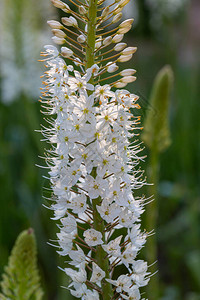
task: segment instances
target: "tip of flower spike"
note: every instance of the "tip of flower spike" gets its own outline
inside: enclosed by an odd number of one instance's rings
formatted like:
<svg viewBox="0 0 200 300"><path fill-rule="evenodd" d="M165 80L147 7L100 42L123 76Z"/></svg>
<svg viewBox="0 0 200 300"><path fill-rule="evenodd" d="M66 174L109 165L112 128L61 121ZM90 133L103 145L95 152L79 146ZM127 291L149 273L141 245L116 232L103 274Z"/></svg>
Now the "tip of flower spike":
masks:
<svg viewBox="0 0 200 300"><path fill-rule="evenodd" d="M29 235L34 233L34 232L33 228L29 228L27 231L27 235L28 233Z"/></svg>

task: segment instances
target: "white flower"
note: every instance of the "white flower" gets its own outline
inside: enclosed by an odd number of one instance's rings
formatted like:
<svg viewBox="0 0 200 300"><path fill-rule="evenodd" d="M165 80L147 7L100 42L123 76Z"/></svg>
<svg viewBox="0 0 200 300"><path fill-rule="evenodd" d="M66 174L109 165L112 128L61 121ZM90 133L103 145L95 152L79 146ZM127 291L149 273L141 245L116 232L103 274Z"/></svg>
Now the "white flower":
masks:
<svg viewBox="0 0 200 300"><path fill-rule="evenodd" d="M119 293L123 292L121 291L129 292L130 288L132 284L132 282L129 276L127 275L120 275L117 280L106 279L107 281L116 286L116 291Z"/></svg>
<svg viewBox="0 0 200 300"><path fill-rule="evenodd" d="M86 76L81 77L80 73L78 71L74 71L74 73L75 77L70 77L68 82L70 86L70 87L74 92L78 90L79 92L87 90L94 90L94 86L88 82L90 78L85 75Z"/></svg>
<svg viewBox="0 0 200 300"><path fill-rule="evenodd" d="M103 104L106 99L107 101L107 98L112 97L114 97L114 92L111 91L111 87L107 84L103 86L97 85L95 89L95 97L98 98L99 98L99 99Z"/></svg>
<svg viewBox="0 0 200 300"><path fill-rule="evenodd" d="M76 194L76 196L74 196L71 202L71 207L73 212L76 213L83 213L85 211L86 207L86 197L84 193L79 193L81 194Z"/></svg>
<svg viewBox="0 0 200 300"><path fill-rule="evenodd" d="M60 219L62 220L60 220L63 226L62 229L62 231L67 232L65 233L77 232L77 225L75 217L71 216L73 215L68 215L68 217L62 218Z"/></svg>
<svg viewBox="0 0 200 300"><path fill-rule="evenodd" d="M85 242L90 246L94 246L98 245L103 244L102 237L102 233L94 229L89 229L85 231L84 231L83 235L85 238Z"/></svg>
<svg viewBox="0 0 200 300"><path fill-rule="evenodd" d="M132 267L133 273L131 275L132 280L135 282L138 287L146 286L150 279L146 277L146 276L150 274L147 270L148 268L147 263L142 260L137 260L139 261L135 261L132 263Z"/></svg>
<svg viewBox="0 0 200 300"><path fill-rule="evenodd" d="M84 283L86 282L87 278L87 274L85 270L85 263L81 263L79 269L79 271L75 271L74 269L69 268L65 268L64 270L67 275L71 277L71 278L76 284L80 284L80 286Z"/></svg>
<svg viewBox="0 0 200 300"><path fill-rule="evenodd" d="M103 200L101 206L96 206L98 211L103 219L107 222L109 223L113 221L119 214L122 211L116 203L109 204L109 203L108 199L104 199L106 200Z"/></svg>
<svg viewBox="0 0 200 300"><path fill-rule="evenodd" d="M119 257L121 254L120 242L122 238L122 235L116 238L117 239L112 240L106 245L102 245L103 249L109 254L110 254L115 257Z"/></svg>
<svg viewBox="0 0 200 300"><path fill-rule="evenodd" d="M96 263L92 262L92 275L90 279L90 281L95 283L99 286L101 286L101 280L105 277L105 273Z"/></svg>
<svg viewBox="0 0 200 300"><path fill-rule="evenodd" d="M87 189L89 197L92 199L98 198L98 197L103 195L106 188L107 187L106 180L104 180L100 177L98 175L95 179L90 175L88 175L85 180L85 184L82 186Z"/></svg>
<svg viewBox="0 0 200 300"><path fill-rule="evenodd" d="M86 257L82 249L77 245L76 246L78 250L71 250L69 253L69 257L73 260L69 263L72 265L74 265L78 267L81 263L86 263Z"/></svg>
<svg viewBox="0 0 200 300"><path fill-rule="evenodd" d="M132 300L137 300L141 299L140 293L138 288L135 286L133 286L130 290L128 294L128 296L127 296L123 294L121 294L121 296L123 299Z"/></svg>

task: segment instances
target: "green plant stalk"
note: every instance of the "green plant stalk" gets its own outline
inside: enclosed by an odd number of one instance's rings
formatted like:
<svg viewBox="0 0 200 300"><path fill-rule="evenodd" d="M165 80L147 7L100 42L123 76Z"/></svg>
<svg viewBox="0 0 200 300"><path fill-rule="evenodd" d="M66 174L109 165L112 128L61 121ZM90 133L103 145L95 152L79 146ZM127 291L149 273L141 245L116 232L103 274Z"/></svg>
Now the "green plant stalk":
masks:
<svg viewBox="0 0 200 300"><path fill-rule="evenodd" d="M146 215L146 227L150 230L157 228L158 206L158 196L157 189L158 191L159 171L160 167L159 160L159 154L156 143L153 144L149 156L149 165L147 169L147 174L149 182L154 184L148 186L148 195L153 195L153 201L148 204L148 209ZM158 256L157 249L157 244L156 233L147 240L146 251L146 258L148 262L152 263L157 261ZM159 300L159 278L157 274L151 278L149 285L147 287L147 295L150 300L153 297L154 300ZM158 270L157 263L154 263L154 271Z"/></svg>
<svg viewBox="0 0 200 300"><path fill-rule="evenodd" d="M151 107L148 112L144 124L144 131L142 135L142 139L149 149L149 165L147 170L148 180L152 185L148 186L148 195L153 196L153 201L147 206L146 213L146 228L150 231L157 228L158 208L158 192L159 174L160 162L159 157L160 153L168 148L171 142L168 120L168 110L173 76L173 72L169 66L165 66L158 74L154 82L150 99ZM146 258L149 263L155 263L154 267L154 271L158 270L156 262L158 258L157 251L157 245L156 234L147 240L146 253ZM152 277L147 289L147 296L150 300L153 294L154 300L159 299L159 277L155 275Z"/></svg>
<svg viewBox="0 0 200 300"><path fill-rule="evenodd" d="M105 241L105 231L104 233L105 228L104 221L101 217L96 208L97 205L101 205L101 198L100 196L97 198L92 200L93 208L94 212L93 213L93 221L94 229L102 233L102 239L104 243ZM99 266L101 267L101 269L105 271L106 277L106 278L110 278L109 269L109 260L107 256L107 254L104 250L101 245L97 245L97 251L95 257ZM112 288L111 284L104 280L102 283L102 299L105 300L109 300L112 298L113 294ZM96 168L93 168L91 175L95 178L97 174L96 173Z"/></svg>
<svg viewBox="0 0 200 300"><path fill-rule="evenodd" d="M89 2L88 21L87 38L86 57L86 67L87 69L91 67L94 63L94 54L95 46L96 28L97 10L97 0L90 0Z"/></svg>
<svg viewBox="0 0 200 300"><path fill-rule="evenodd" d="M88 25L87 36L86 59L86 68L90 68L95 62L94 54L95 46L96 29L97 9L97 0L90 0L89 3L88 20L89 18ZM101 217L96 208L96 206L101 204L101 197L92 200L93 208L94 211L93 214L94 229L102 233L102 239L105 243L104 221ZM106 253L100 245L97 248L96 256L95 257L99 266L104 272L105 270L106 278L110 278L109 269L109 260ZM102 283L102 300L111 300L113 292L111 284L104 280ZM96 172L96 168L93 168L91 174L95 179L97 175ZM91 78L90 82L93 83L93 78Z"/></svg>

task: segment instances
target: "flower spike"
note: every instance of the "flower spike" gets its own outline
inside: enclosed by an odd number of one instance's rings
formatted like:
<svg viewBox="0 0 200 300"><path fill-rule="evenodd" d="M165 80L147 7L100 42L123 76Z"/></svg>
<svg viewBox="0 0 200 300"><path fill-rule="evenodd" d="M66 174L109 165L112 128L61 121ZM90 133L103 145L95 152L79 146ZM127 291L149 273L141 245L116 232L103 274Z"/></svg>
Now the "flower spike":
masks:
<svg viewBox="0 0 200 300"><path fill-rule="evenodd" d="M137 134L140 118L131 114L130 109L138 109L137 96L122 88L136 80L134 69L128 69L118 72L118 62L124 62L131 59L137 48L128 46L122 41L125 33L130 30L133 20L131 19L122 22L114 28L108 29L111 24L116 24L121 20L123 7L130 1L126 0L115 1L107 7L103 7L104 1L90 0L86 2L75 0L69 0L78 8L75 13L63 2L59 0L51 0L54 5L66 12L66 16L61 19L61 23L57 21L47 21L54 35L53 39L56 44L62 45L60 52L54 46L46 46L43 54L48 69L45 73L46 78L41 99L42 104L49 118L47 121L49 128L43 125L42 130L45 140L49 141L52 146L48 151L45 158L49 171L53 203L50 207L54 212L53 220L57 220L60 232L57 233L58 253L66 257L71 267L62 270L72 279L69 288L72 295L82 300L102 299L106 300L117 299L141 299L139 288L147 284L150 276L146 262L135 258L144 245L148 234L140 230L140 217L144 210L145 198L134 198L134 190L144 185L143 172L137 166L141 158L137 155L141 150L137 141L132 142ZM116 270L122 264L126 273L117 277ZM110 84L102 84L106 79L113 80Z"/></svg>

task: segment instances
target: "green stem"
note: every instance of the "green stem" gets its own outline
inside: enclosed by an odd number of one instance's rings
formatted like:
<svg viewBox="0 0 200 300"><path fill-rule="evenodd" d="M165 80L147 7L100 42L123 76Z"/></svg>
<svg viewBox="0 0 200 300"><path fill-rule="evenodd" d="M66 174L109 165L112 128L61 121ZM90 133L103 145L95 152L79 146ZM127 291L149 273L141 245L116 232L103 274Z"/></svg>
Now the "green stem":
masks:
<svg viewBox="0 0 200 300"><path fill-rule="evenodd" d="M89 1L88 20L88 28L87 33L88 31L87 38L87 42L86 55L86 59L87 63L86 64L86 68L90 68L94 63L95 59L94 58L95 42L96 32L96 28L97 10L97 0L91 0Z"/></svg>
<svg viewBox="0 0 200 300"><path fill-rule="evenodd" d="M90 68L95 62L95 46L96 32L97 10L97 0L89 0L88 19L87 39L86 56L86 68ZM93 226L94 224L94 229L102 233L103 238L102 238L105 243L105 235L104 231L105 227L104 221L101 217L96 208L97 205L100 205L102 200L101 197L92 200L94 213L93 214L94 221ZM95 257L100 268L105 271L106 278L110 278L109 269L109 259L107 258L107 254L103 249L101 245L98 245L97 248L96 257ZM113 294L112 289L112 285L105 280L102 280L102 300L110 300ZM91 174L95 179L97 175L96 170L94 167ZM93 78L91 78L89 83L93 83Z"/></svg>
<svg viewBox="0 0 200 300"><path fill-rule="evenodd" d="M102 200L100 196L97 198L92 200L93 208L94 210L93 215L94 223L93 221L94 229L102 233L103 238L102 239L104 243L105 241L105 231L104 233L105 226L104 221L101 217L96 208L97 205L101 205ZM107 254L104 250L101 245L98 245L96 249L97 249L96 255L95 257L99 266L103 270L105 271L105 276L106 278L110 278L109 267L109 259L107 258ZM102 280L102 299L105 300L109 300L113 297L112 285L105 280ZM91 175L95 178L97 174L96 173L96 168L93 168Z"/></svg>
<svg viewBox="0 0 200 300"><path fill-rule="evenodd" d="M157 228L158 206L157 196L158 196L157 192L158 188L159 165L159 153L157 147L155 142L150 150L149 157L148 178L149 182L154 183L148 187L148 193L149 195L153 195L154 199L148 206L146 210L146 228L148 228L148 230L152 230L156 228ZM157 243L156 236L154 233L154 235L150 237L147 241L146 249L146 253L147 261L151 264L158 260L157 251ZM159 281L158 276L157 274L152 277L148 286L147 287L147 295L150 300L153 294L154 300L158 300L159 296ZM152 270L152 272L157 271L157 264L154 264L154 270Z"/></svg>

